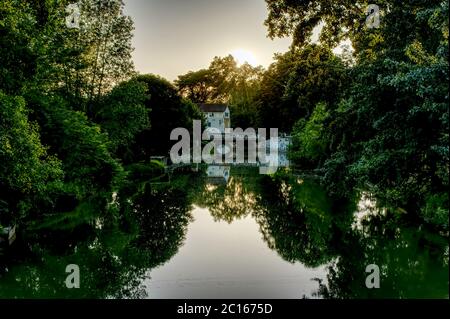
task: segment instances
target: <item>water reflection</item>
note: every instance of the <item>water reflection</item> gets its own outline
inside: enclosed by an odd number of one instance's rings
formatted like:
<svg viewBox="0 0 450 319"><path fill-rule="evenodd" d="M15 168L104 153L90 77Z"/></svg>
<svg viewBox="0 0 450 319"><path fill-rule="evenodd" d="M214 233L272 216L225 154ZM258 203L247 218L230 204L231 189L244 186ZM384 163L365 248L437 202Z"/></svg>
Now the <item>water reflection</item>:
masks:
<svg viewBox="0 0 450 319"><path fill-rule="evenodd" d="M231 171L231 176L226 184L225 183L217 184L208 177L202 191L197 193L194 200L195 204L202 208L207 208L216 221L224 221L231 223L235 220L243 218L259 209L259 198L260 194L259 190L261 178L256 168L240 168L234 167Z"/></svg>
<svg viewBox="0 0 450 319"><path fill-rule="evenodd" d="M141 252L144 256L145 267L151 268L155 267L169 259L177 253L178 249L184 241L188 225L191 220L190 212L191 208L186 192L176 188L164 188L160 190L156 190L150 185L146 185L144 191L131 199L130 203L126 206L128 220L137 234L132 243L131 247Z"/></svg>
<svg viewBox="0 0 450 319"><path fill-rule="evenodd" d="M283 180L275 180L266 183L263 209L258 211L257 218L265 239L270 247L274 249L286 260L293 262L298 261L309 267L317 267L330 261L333 256L331 241L333 228L333 220L331 212L331 207L322 190L314 185L304 181L292 183L288 183Z"/></svg>
<svg viewBox="0 0 450 319"><path fill-rule="evenodd" d="M0 298L153 298L158 297L173 298L220 297L225 298L256 297L285 298L318 297L323 298L391 298L424 297L448 298L448 239L427 230L425 226L413 226L404 215L393 209L380 208L364 194L356 194L350 199L331 199L315 181L282 173L272 177L260 175L257 168L231 167L217 173L217 169L209 169L203 174L185 173L172 177L170 183L159 183L142 180L132 181L118 193L114 203L107 212L97 212L84 205L83 216L70 233L66 228L57 230L54 222L36 231L16 243L16 249L0 260ZM81 289L68 290L65 286L65 267L69 264L79 264L81 272ZM366 266L375 263L381 268L381 289L368 290L365 286ZM216 183L214 177L224 178L224 171L227 176L226 182Z"/></svg>
<svg viewBox="0 0 450 319"><path fill-rule="evenodd" d="M318 185L308 180L296 180L290 175L282 178L274 178L267 186L264 198L269 209L261 214L263 233L272 247L277 250L284 259L292 261L301 261L304 265L313 267L327 263L327 284L318 278L319 288L315 296L326 298L448 298L448 240L427 230L425 226L413 227L406 218L406 214L399 213L396 209L378 208L368 194L355 195L354 200L344 199L334 200L328 197ZM366 274L365 269L368 264L378 264L381 270L381 289L368 289L365 284Z"/></svg>
<svg viewBox="0 0 450 319"><path fill-rule="evenodd" d="M448 256L444 256L448 248L448 241L439 236L433 235L425 229L418 229L410 227L396 216L389 212L377 215L371 214L363 221L363 229L347 233L341 239L341 243L336 247L340 257L328 267L328 285L321 284L317 295L327 298L448 298ZM381 289L366 289L365 284L365 267L370 264L378 264L381 272Z"/></svg>
<svg viewBox="0 0 450 319"><path fill-rule="evenodd" d="M195 207L193 211L194 221L189 227L186 243L180 248L179 253L166 264L150 271L150 278L145 281L150 298L176 298L180 299L191 298L300 298L304 295L311 297L313 292L317 289L317 284L310 279L317 277L325 279L325 267L314 269L308 269L300 263L293 264L285 261L281 258L262 241L259 232L259 226L252 216L244 217L229 224L225 221L215 221L207 209Z"/></svg>
<svg viewBox="0 0 450 319"><path fill-rule="evenodd" d="M95 216L96 222L102 224L101 228L83 225L77 226L72 234L66 234L67 241L55 241L60 231L56 229L43 229L34 235L36 240L45 238L30 245L22 245L10 255L6 256L0 279L0 298L147 298L147 292L141 282L148 276L148 269L164 263L177 253L178 249L183 243L190 219L191 201L186 186L189 181L188 176L183 176L171 185L165 184L138 183L124 189L117 197L117 212L107 216ZM76 264L80 266L81 289L67 289L65 285L66 274L65 267L69 264ZM82 238L78 235L81 231L86 235ZM53 238L48 238L47 232L52 234ZM71 235L79 240L74 241ZM114 216L122 216L116 220ZM64 250L58 249L64 245Z"/></svg>

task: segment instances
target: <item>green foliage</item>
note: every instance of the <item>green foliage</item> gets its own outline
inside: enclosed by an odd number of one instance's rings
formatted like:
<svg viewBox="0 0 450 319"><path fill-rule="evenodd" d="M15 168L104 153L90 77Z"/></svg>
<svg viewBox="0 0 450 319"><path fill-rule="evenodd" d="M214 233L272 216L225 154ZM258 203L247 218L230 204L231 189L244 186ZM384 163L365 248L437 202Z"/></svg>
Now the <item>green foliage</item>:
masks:
<svg viewBox="0 0 450 319"><path fill-rule="evenodd" d="M180 127L191 130L193 120L197 119L202 120L201 113L196 105L182 98L174 86L166 80L157 76L151 75L139 75L134 80L145 85L149 97L144 104L146 109L150 111L150 116L152 124L151 128L147 128L137 135L133 150L134 161L145 161L149 159L151 155L160 155L164 156L168 154L172 145L172 141L170 141L170 135L173 129Z"/></svg>
<svg viewBox="0 0 450 319"><path fill-rule="evenodd" d="M305 160L316 163L326 155L327 146L329 145L328 137L324 125L330 115L326 108L326 104L320 103L315 108L312 115L306 123L304 119L300 119L295 125L293 129L293 142L290 157L294 162L301 162Z"/></svg>
<svg viewBox="0 0 450 319"><path fill-rule="evenodd" d="M213 88L211 85L211 77L210 70L204 69L197 71L191 71L184 75L180 75L175 82L178 88L181 95L197 103L206 103L212 99L212 92Z"/></svg>
<svg viewBox="0 0 450 319"><path fill-rule="evenodd" d="M204 69L194 72L191 71L184 75L179 76L175 83L181 95L196 103L226 103L230 105L231 119L234 127L256 127L257 98L263 72L263 67L253 67L247 63L239 66L233 57L230 55L226 57L215 57L211 63L208 69Z"/></svg>
<svg viewBox="0 0 450 319"><path fill-rule="evenodd" d="M421 212L424 219L428 222L432 224L438 225L442 225L444 228L448 229L449 225L448 211L449 203L449 197L448 193L442 193L440 194L433 194L426 197L425 205Z"/></svg>
<svg viewBox="0 0 450 319"><path fill-rule="evenodd" d="M319 102L327 103L330 108L334 107L337 103L343 90L346 68L344 62L329 49L323 46L312 44L299 49L293 48L283 55L277 56L275 63L270 66L268 71L264 74L261 86L258 109L261 125L265 127L278 127L281 131L290 132L298 119L303 118L308 119Z"/></svg>
<svg viewBox="0 0 450 319"><path fill-rule="evenodd" d="M80 30L79 39L86 50L86 56L88 60L87 68L81 74L75 73L74 75L81 76L88 80L87 85L87 94L90 102L94 99L98 99L101 95L109 91L114 85L130 78L134 73L134 68L131 56L133 50L131 43L134 28L133 22L129 16L124 15L124 3L122 0L116 1L102 1L82 0L80 10L82 14L80 18ZM88 115L90 112L89 108L93 105L88 105Z"/></svg>
<svg viewBox="0 0 450 319"><path fill-rule="evenodd" d="M229 91L230 97L229 99L231 118L234 127L246 128L249 127L257 127L258 98L260 91L261 83L263 75L263 71L262 67L253 67L246 63L239 67L234 78L234 83Z"/></svg>
<svg viewBox="0 0 450 319"><path fill-rule="evenodd" d="M25 2L10 0L6 0L0 2L0 90L10 94L17 94L24 82L26 82L35 74L36 66L36 56L29 44L33 29L32 16Z"/></svg>
<svg viewBox="0 0 450 319"><path fill-rule="evenodd" d="M310 117L317 103L324 102L331 106L337 102L345 82L345 77L344 72L347 71L343 62L330 50L325 47L313 44L304 47L295 53L295 65L291 70L284 94L283 98L288 101L292 101L294 109L292 115L299 117Z"/></svg>
<svg viewBox="0 0 450 319"><path fill-rule="evenodd" d="M369 64L361 64L354 69L354 81L350 89L348 99L344 101L330 128L338 142L335 147L345 154L345 166L338 175L331 174L327 179L333 191L341 186L334 187L333 183L343 175L349 175L360 187L370 187L393 204L416 210L418 205L423 207L425 195L429 192L442 192L448 185L448 159L448 57L446 45L448 41L443 34L442 41L429 48L434 50L428 52L415 39L405 48L407 53L400 61L396 56L398 51L386 49L385 56ZM428 32L439 34L442 29L430 26ZM325 166L333 166L333 158ZM417 52L411 56L411 50Z"/></svg>
<svg viewBox="0 0 450 319"><path fill-rule="evenodd" d="M66 295L67 291L52 271L65 272L59 266L75 262L84 266L83 289L70 291L71 296L134 296L140 293L138 284L148 270L162 264L175 254L184 241L192 203L207 207L216 219L229 222L250 214L256 219L269 246L286 260L316 267L334 260L329 269L329 285L321 287L320 296L337 298L387 296L400 297L416 296L415 290L423 291L425 282L438 283L425 292L430 296L448 295L448 264L431 261L429 254L448 255L448 243L441 239L434 241L424 229L448 232L449 119L448 108L448 3L440 0L416 1L383 0L378 3L382 9L380 29L365 28L367 1L312 1L267 0L269 16L266 22L270 36L293 36L294 42L288 53L278 55L267 71L245 64L239 67L232 56L214 59L208 68L180 76L174 85L159 77L151 75L135 76L131 59L132 20L123 13L124 1L81 0L81 29L65 28L65 9L70 0L40 1L1 0L0 5L0 228L18 223L30 232L27 244L39 241L32 249L39 262L24 264L12 271L0 288L0 295L28 297ZM203 102L229 103L234 126L276 127L293 135L292 159L301 169L318 168L326 189L308 180L286 176L231 178L228 185L211 185L187 175L177 176L168 183L160 182L167 176L163 165L157 161L148 162L150 155L166 155L172 145L169 134L176 127L192 128L192 120L203 117L196 104ZM370 190L381 203L400 208L425 222L424 228L405 230L399 213L376 214L362 220L362 230L351 227L356 204L341 198L355 197L355 189ZM369 291L362 285L365 265L374 262L383 264L384 290ZM343 39L352 40L353 57L334 55L332 48ZM313 29L321 24L320 43L312 44L310 40ZM45 244L60 253L59 257L43 249ZM116 156L127 164L125 172ZM20 287L5 293L4 287Z"/></svg>
<svg viewBox="0 0 450 319"><path fill-rule="evenodd" d="M149 114L150 110L146 108L144 104L147 98L145 84L133 80L118 84L107 96L102 99L101 105L99 105L96 117L97 121L108 134L111 144L112 150L122 158L131 152L130 148L134 141L137 134L143 130L150 127Z"/></svg>
<svg viewBox="0 0 450 319"><path fill-rule="evenodd" d="M38 109L40 120L44 133L43 137L47 144L51 146L51 151L61 158L65 173L65 189L80 199L96 194L100 196L105 196L118 187L122 170L121 166L111 155L109 151L109 141L107 135L101 132L101 128L88 120L85 114L67 109L61 100L46 99L41 95L36 102Z"/></svg>
<svg viewBox="0 0 450 319"><path fill-rule="evenodd" d="M388 0L378 3L382 11L380 28L368 29L365 25L365 1L330 3L319 0L304 2L297 2L282 0L268 0L269 16L266 22L270 36L294 35L293 51L306 52L311 50L310 38L313 30L321 22L325 23L319 39L322 45L333 46L343 39L350 39L354 49L355 65L348 65L348 74L345 78L335 72L337 82L316 80L323 71L308 76L308 65L317 63L316 55L307 54L307 58L296 64L295 59L289 58L290 53L285 56L282 72L274 73L275 67L269 70L281 84L272 80L268 81L277 93L262 95L262 117L268 105L267 120L275 109L295 110L294 105L276 98L286 87L290 97L294 97L304 105L308 102L327 102L329 115L319 121L313 120L308 111L301 113L283 113L298 121L294 131L294 160L304 165L312 163L300 162L302 158L311 160L322 168L325 185L332 194L346 196L356 187L373 191L378 197L391 205L401 207L413 214L425 217L426 221L448 229L445 217L448 213L448 201L442 199L440 195L448 189L449 160L448 117L448 3L441 1L416 1L406 3L394 0ZM319 101L314 98L314 90L320 88L333 99L332 104L319 96ZM331 70L340 70L343 64L330 55L326 66L332 66ZM292 85L289 81L290 77L298 85ZM333 95L332 90L337 90L341 93Z"/></svg>
<svg viewBox="0 0 450 319"><path fill-rule="evenodd" d="M1 117L2 125L0 133L1 149L1 177L2 205L0 221L22 220L34 226L52 225L86 223L83 211L92 206L93 211L103 212L111 198L112 191L118 189L124 177L123 169L114 156L125 157L134 141L136 134L149 127L148 109L143 105L146 98L144 85L135 81L122 81L134 74L131 58L131 41L133 26L131 19L123 14L124 1L101 1L83 0L78 3L81 10L80 29L70 29L65 26L66 8L70 1L28 1L6 0L0 3L0 63Z"/></svg>
<svg viewBox="0 0 450 319"><path fill-rule="evenodd" d="M148 163L136 163L126 166L126 168L128 175L128 179L132 181L153 181L158 179L165 175L165 169L164 164L158 161L153 160Z"/></svg>
<svg viewBox="0 0 450 319"><path fill-rule="evenodd" d="M29 121L24 99L20 97L14 97L6 95L0 91L0 197L7 207L2 212L0 220L7 222L21 218L30 213L33 205L33 200L42 199L49 195L59 184L63 176L61 164L57 158L48 155L47 150L41 143L37 125Z"/></svg>
<svg viewBox="0 0 450 319"><path fill-rule="evenodd" d="M304 44L310 40L314 29L322 20L326 27L322 32L324 38L337 44L341 38L344 31L342 27L349 27L353 30L353 23L362 23L363 10L362 6L354 1L345 0L339 2L331 3L325 0L305 1L273 0L266 0L269 11L269 15L265 23L269 30L269 35L271 38L289 36L294 35L294 43Z"/></svg>
<svg viewBox="0 0 450 319"><path fill-rule="evenodd" d="M289 51L284 54L279 54L275 55L276 62L272 63L264 74L261 82L258 100L258 110L257 115L260 128L261 127L277 127L280 131L285 132L290 131L296 119L288 116L285 112L290 112L292 106L283 98L285 90L291 71L295 64L296 59L295 52ZM291 123L286 123L287 120Z"/></svg>

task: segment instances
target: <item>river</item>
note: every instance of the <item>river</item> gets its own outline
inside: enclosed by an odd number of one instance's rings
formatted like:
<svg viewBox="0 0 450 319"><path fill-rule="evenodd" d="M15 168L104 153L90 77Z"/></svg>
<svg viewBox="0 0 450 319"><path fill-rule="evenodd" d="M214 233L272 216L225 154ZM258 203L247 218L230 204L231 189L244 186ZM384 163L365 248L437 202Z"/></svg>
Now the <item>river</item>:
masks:
<svg viewBox="0 0 450 319"><path fill-rule="evenodd" d="M448 239L428 229L426 225L418 225L408 219L406 212L378 206L370 194L356 192L350 199L332 199L316 181L294 176L288 173L272 177L259 175L257 169L233 167L222 175L215 170L214 176L198 173L185 173L172 177L171 183L153 183L143 180L132 183L118 194L116 202L104 212L91 212L86 205L82 214L84 218L70 216L61 224L55 222L20 237L9 251L0 258L0 298L9 298L275 298L448 298ZM66 286L66 267L71 263L80 268L80 288L70 289ZM369 289L366 284L367 275L366 266L376 264L380 270L380 288Z"/></svg>

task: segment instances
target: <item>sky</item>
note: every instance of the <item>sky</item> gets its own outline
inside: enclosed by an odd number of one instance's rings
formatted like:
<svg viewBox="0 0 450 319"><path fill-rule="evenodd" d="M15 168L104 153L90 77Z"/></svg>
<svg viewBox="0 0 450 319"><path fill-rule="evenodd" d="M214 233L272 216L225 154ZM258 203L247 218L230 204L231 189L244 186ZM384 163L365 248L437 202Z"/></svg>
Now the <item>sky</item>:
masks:
<svg viewBox="0 0 450 319"><path fill-rule="evenodd" d="M125 0L125 13L131 16L135 24L135 29L133 43L134 49L133 58L137 72L144 73L150 73L157 74L171 81L176 79L180 75L208 67L214 56L225 56L236 51L243 51L242 56L247 52L254 56L254 62L267 68L272 62L274 53L287 51L291 43L291 39L287 38L271 40L267 35L267 28L263 25L267 15L267 8L264 0Z"/></svg>

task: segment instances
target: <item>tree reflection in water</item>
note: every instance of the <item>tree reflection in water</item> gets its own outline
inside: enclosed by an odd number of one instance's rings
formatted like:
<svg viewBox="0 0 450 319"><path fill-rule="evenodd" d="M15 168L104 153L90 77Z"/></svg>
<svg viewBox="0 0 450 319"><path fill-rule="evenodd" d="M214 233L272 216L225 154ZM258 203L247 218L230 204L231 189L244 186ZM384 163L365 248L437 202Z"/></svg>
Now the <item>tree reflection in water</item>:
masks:
<svg viewBox="0 0 450 319"><path fill-rule="evenodd" d="M118 194L116 204L111 206L107 213L86 209L83 220L95 220L91 223L82 223L72 231L43 228L32 235L33 245L19 245L14 255L9 255L0 276L0 298L146 298L145 288L142 284L152 269L165 263L175 255L184 242L193 204L208 209L215 220L230 222L252 215L259 225L264 241L285 260L292 263L299 262L310 268L327 265L327 282L318 281L317 297L328 298L392 298L427 297L448 298L448 240L427 230L426 225L414 226L408 221L407 214L399 214L396 210L373 207L373 212L362 218L358 227L354 227L360 194L351 199L333 199L314 181L283 173L272 176L259 175L258 170L233 168L228 184L210 184L206 178L189 174L174 177L170 183L131 182ZM81 273L81 288L70 290L65 287L65 267L69 264L79 264ZM381 288L370 290L365 287L366 267L370 264L378 264L381 270Z"/></svg>
<svg viewBox="0 0 450 319"><path fill-rule="evenodd" d="M142 283L148 275L150 269L162 264L176 254L184 239L190 221L191 201L186 183L193 180L186 176L180 176L174 183L161 185L146 183L135 183L118 195L117 214L113 214L101 217L95 216L97 224L88 226L84 225L80 226L86 234L81 241L79 237L75 244L53 242L49 240L42 242L36 242L29 248L25 246L13 256L8 256L8 263L4 271L0 275L0 298L143 298L147 295ZM80 266L81 289L67 289L65 285L66 274L65 267L69 264L76 264ZM36 234L36 238L43 237L42 233L49 232L49 229L43 229L40 234ZM61 252L56 246L66 246L65 252ZM58 229L52 229L50 233L57 234ZM113 216L123 216L116 220ZM76 236L77 230L72 235Z"/></svg>
<svg viewBox="0 0 450 319"><path fill-rule="evenodd" d="M393 213L388 211L386 215L381 214L369 216L364 222L364 228L350 231L341 238L341 242L337 247L338 257L328 268L328 285L321 284L317 295L326 298L448 298L448 241L442 237L434 235L423 227L418 229L410 226ZM367 289L365 285L366 276L365 269L368 264L376 264L380 267L381 277L380 289Z"/></svg>
<svg viewBox="0 0 450 319"><path fill-rule="evenodd" d="M358 202L363 194L356 194L350 199L331 199L318 183L308 179L302 179L286 174L278 174L274 178L246 172L248 174L233 173L228 185L206 185L198 204L209 209L215 219L229 222L251 215L256 219L267 245L287 261L294 263L299 262L310 268L328 265L327 285L318 279L319 288L315 296L325 298L416 298L421 297L448 298L448 240L428 230L425 225L419 226L409 223L407 214L401 214L396 210L372 206L372 212L361 221L362 228L354 227L358 212ZM369 289L365 286L366 268L369 264L378 264L381 270L381 289Z"/></svg>
<svg viewBox="0 0 450 319"><path fill-rule="evenodd" d="M231 224L234 220L242 219L258 210L260 201L261 191L261 175L258 174L256 169L250 168L243 169L241 168L233 168L232 175L227 183L212 183L206 178L202 191L197 193L194 199L195 204L199 207L208 209L215 221L224 221Z"/></svg>

